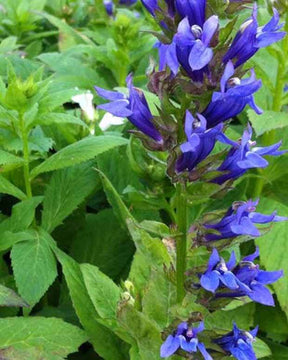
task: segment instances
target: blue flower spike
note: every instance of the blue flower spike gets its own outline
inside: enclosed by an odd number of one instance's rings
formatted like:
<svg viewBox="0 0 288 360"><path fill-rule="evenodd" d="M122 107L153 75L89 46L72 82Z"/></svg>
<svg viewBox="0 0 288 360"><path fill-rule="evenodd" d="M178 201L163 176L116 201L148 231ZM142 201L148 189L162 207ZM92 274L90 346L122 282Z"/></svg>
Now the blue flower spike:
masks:
<svg viewBox="0 0 288 360"><path fill-rule="evenodd" d="M179 348L189 353L195 353L199 351L202 355L205 360L213 360L207 351L203 343L199 342L197 335L204 330L204 324L205 323L201 322L198 327L192 328L194 327L189 326L187 322L182 322L177 328L177 329L173 334L168 336L164 343L162 345L160 351L160 355L163 359L171 356L176 353Z"/></svg>

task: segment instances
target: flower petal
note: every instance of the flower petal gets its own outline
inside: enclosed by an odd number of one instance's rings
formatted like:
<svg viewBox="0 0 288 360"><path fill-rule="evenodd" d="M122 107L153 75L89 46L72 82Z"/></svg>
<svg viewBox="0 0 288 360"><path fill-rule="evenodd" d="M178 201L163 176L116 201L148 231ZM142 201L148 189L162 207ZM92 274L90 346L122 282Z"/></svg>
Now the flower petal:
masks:
<svg viewBox="0 0 288 360"><path fill-rule="evenodd" d="M175 337L171 335L170 334L162 345L160 351L160 356L163 358L168 357L174 354L178 349L180 345L180 342L179 337Z"/></svg>

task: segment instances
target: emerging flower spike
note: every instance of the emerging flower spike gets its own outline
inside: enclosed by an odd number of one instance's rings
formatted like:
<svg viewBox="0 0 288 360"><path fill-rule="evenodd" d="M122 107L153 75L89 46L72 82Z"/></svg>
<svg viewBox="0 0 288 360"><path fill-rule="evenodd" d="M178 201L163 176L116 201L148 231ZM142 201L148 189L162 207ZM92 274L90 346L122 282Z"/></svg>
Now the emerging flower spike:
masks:
<svg viewBox="0 0 288 360"><path fill-rule="evenodd" d="M274 7L273 12L274 14L270 21L263 27L258 27L257 16L257 4L255 3L252 15L249 19L243 23L235 38L226 54L224 55L223 62L226 63L230 60L233 60L235 63L235 67L240 66L253 56L259 49L270 45L282 39L287 34L284 32L278 32L278 30L282 28L283 24L279 24L279 15L278 11Z"/></svg>
<svg viewBox="0 0 288 360"><path fill-rule="evenodd" d="M132 77L130 74L127 79L127 86L129 90L129 97L119 92L111 91L96 87L95 88L99 96L111 101L110 103L98 105L98 109L102 109L112 114L117 117L127 117L130 122L139 129L139 130L159 144L163 144L163 140L161 135L152 122L153 117L150 110L147 102L143 92L137 89L133 86Z"/></svg>
<svg viewBox="0 0 288 360"><path fill-rule="evenodd" d="M257 168L264 168L269 165L268 161L262 157L267 155L272 156L278 156L283 154L287 152L286 150L280 151L278 150L282 144L282 142L277 143L266 147L255 147L256 142L251 141L252 135L252 129L249 124L248 127L244 132L242 138L239 143L235 142L233 147L229 152L225 160L217 170L220 171L225 171L226 173L212 180L215 183L222 184L228 180L232 179L236 179L243 175L248 169Z"/></svg>
<svg viewBox="0 0 288 360"><path fill-rule="evenodd" d="M214 340L218 345L230 355L233 355L236 359L241 360L257 360L257 359L252 346L258 331L258 327L251 331L244 331L239 329L235 323L234 323L233 327L233 331L218 339Z"/></svg>
<svg viewBox="0 0 288 360"><path fill-rule="evenodd" d="M233 145L233 144L223 133L223 124L218 124L215 128L207 129L207 121L201 114L197 114L198 119L194 118L189 111L186 112L185 127L185 133L187 137L187 142L183 143L180 147L182 153L176 163L176 170L178 174L186 170L191 171L212 152L213 149L217 140L223 143Z"/></svg>
<svg viewBox="0 0 288 360"><path fill-rule="evenodd" d="M226 66L220 83L220 88L221 92L214 92L211 101L202 114L207 119L208 127L213 127L219 123L232 118L242 112L246 105L249 105L257 114L261 114L262 110L255 104L253 96L254 93L259 90L262 85L261 80L256 80L254 69L251 70L251 77L243 79L236 78L232 78L235 71L232 61L229 61Z"/></svg>
<svg viewBox="0 0 288 360"><path fill-rule="evenodd" d="M249 236L258 237L261 235L255 224L266 224L272 222L277 222L284 221L288 220L288 217L277 216L277 212L274 212L270 215L266 215L256 212L256 208L259 202L258 200L254 201L250 200L246 202L235 202L229 209L225 215L218 223L214 224L204 224L204 228L215 230L218 234L209 233L205 235L205 240L208 241L217 241L217 240L233 238L239 236Z"/></svg>
<svg viewBox="0 0 288 360"><path fill-rule="evenodd" d="M185 351L189 353L200 351L200 352L205 360L213 360L207 351L203 343L200 343L198 340L197 335L204 330L204 324L202 321L197 328L189 327L187 322L184 322L179 325L177 329L173 334L174 335L169 335L161 347L160 354L162 358L168 357L172 355L180 348Z"/></svg>
<svg viewBox="0 0 288 360"><path fill-rule="evenodd" d="M190 77L195 81L203 82L203 74L208 72L207 66L213 57L213 52L209 45L218 27L218 16L212 16L204 23L203 28L196 24L191 26L187 17L182 20L179 24L177 33L174 37L173 41L176 45L176 53L178 61Z"/></svg>
<svg viewBox="0 0 288 360"><path fill-rule="evenodd" d="M272 272L260 270L259 265L254 264L253 260L259 257L259 249L257 248L256 252L248 256L244 257L240 263L236 266L236 260L235 253L232 252L229 262L226 263L219 255L216 249L214 249L208 263L207 271L201 276L200 281L201 286L206 290L214 293L217 290L221 291L216 293L216 298L223 297L240 297L247 296L254 301L269 306L275 306L274 300L272 295L265 285L272 284L283 276L283 271L274 271ZM225 287L231 290L230 292L221 292Z"/></svg>

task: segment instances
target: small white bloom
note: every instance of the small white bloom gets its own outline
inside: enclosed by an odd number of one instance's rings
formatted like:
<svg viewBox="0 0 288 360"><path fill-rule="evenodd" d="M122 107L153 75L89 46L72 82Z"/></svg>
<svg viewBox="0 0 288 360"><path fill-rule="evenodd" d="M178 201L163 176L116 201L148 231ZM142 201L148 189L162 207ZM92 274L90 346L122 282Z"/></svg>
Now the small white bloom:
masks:
<svg viewBox="0 0 288 360"><path fill-rule="evenodd" d="M103 117L99 124L99 126L103 132L104 131L107 130L110 126L115 125L121 125L124 123L125 119L120 117L117 117L113 115L110 113L106 113Z"/></svg>
<svg viewBox="0 0 288 360"><path fill-rule="evenodd" d="M80 107L90 121L94 121L95 111L93 103L93 95L90 91L84 92L86 93L76 95L72 97L72 101L79 104Z"/></svg>

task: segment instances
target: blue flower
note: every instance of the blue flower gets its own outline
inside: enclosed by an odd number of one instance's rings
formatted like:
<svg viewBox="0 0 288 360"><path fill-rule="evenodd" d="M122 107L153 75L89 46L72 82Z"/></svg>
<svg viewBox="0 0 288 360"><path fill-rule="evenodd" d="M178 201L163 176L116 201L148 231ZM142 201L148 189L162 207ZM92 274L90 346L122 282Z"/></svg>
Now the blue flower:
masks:
<svg viewBox="0 0 288 360"><path fill-rule="evenodd" d="M255 225L256 224L266 224L272 222L278 222L288 220L288 218L279 216L274 212L270 215L266 215L256 212L256 208L259 201L254 201L250 200L246 202L235 202L229 209L225 215L218 223L212 224L204 224L204 228L214 230L218 233L216 234L209 233L205 235L205 241L215 241L223 239L227 239L245 235L248 236L259 237L261 234Z"/></svg>
<svg viewBox="0 0 288 360"><path fill-rule="evenodd" d="M251 70L251 77L240 80L239 78L231 78L234 74L234 67L231 61L229 61L226 66L220 83L221 92L214 92L211 101L202 114L207 119L208 127L212 127L241 113L247 104L254 109L257 114L261 114L262 110L255 105L253 95L262 85L261 80L256 80L254 70Z"/></svg>
<svg viewBox="0 0 288 360"><path fill-rule="evenodd" d="M200 281L201 286L208 291L215 292L219 287L221 285L233 290L240 288L234 275L231 271L236 265L236 259L235 254L233 251L229 261L226 265L224 259L220 258L217 250L213 249L212 255L210 257L208 264L207 271L201 276Z"/></svg>
<svg viewBox="0 0 288 360"><path fill-rule="evenodd" d="M197 337L198 333L204 331L204 324L205 323L201 322L198 328L189 327L187 322L184 322L179 325L177 329L173 334L174 335L169 335L161 347L160 354L162 358L168 357L174 354L179 348L190 353L200 351L205 360L213 360L211 356L208 353L203 343L199 342Z"/></svg>
<svg viewBox="0 0 288 360"><path fill-rule="evenodd" d="M103 0L103 4L105 8L108 15L111 16L113 15L114 7L113 1L111 0Z"/></svg>
<svg viewBox="0 0 288 360"><path fill-rule="evenodd" d="M257 168L266 168L269 164L267 160L262 157L267 155L272 156L278 156L283 154L287 152L286 150L282 151L278 150L282 144L282 142L277 143L266 147L255 147L256 143L251 141L252 135L252 129L250 125L248 125L248 129L244 131L242 138L239 143L235 142L224 161L217 170L226 172L224 174L219 176L211 181L215 183L222 184L228 180L236 179L243 175L248 169Z"/></svg>
<svg viewBox="0 0 288 360"><path fill-rule="evenodd" d="M226 63L230 60L233 60L235 63L235 68L241 65L253 56L259 49L270 45L282 39L287 34L284 32L278 32L278 30L282 28L283 24L279 25L279 14L277 10L273 9L274 14L272 18L266 25L262 27L258 27L257 16L257 4L255 3L252 15L248 20L243 23L235 38L226 54L224 55L223 62Z"/></svg>
<svg viewBox="0 0 288 360"><path fill-rule="evenodd" d="M152 115L145 97L142 91L137 89L133 86L132 77L130 74L127 79L127 86L129 90L129 97L119 92L111 91L96 87L95 88L99 96L111 101L110 103L103 104L98 106L99 109L103 109L117 117L127 117L130 122L139 129L139 130L159 144L163 144L163 140L161 135L154 125L152 121L153 117Z"/></svg>
<svg viewBox="0 0 288 360"><path fill-rule="evenodd" d="M157 42L155 46L156 47L158 48L159 60L159 71L164 71L167 65L171 70L174 76L178 73L179 67L179 63L177 58L176 49L176 45L174 41L170 44L164 44L160 42Z"/></svg>
<svg viewBox="0 0 288 360"><path fill-rule="evenodd" d="M187 17L182 20L179 24L177 32L173 40L176 45L176 52L178 60L188 75L190 77L195 81L203 82L204 73L208 73L207 67L213 56L213 52L209 45L218 27L218 16L212 16L204 23L203 28L196 24L191 26Z"/></svg>
<svg viewBox="0 0 288 360"><path fill-rule="evenodd" d="M251 331L244 331L239 329L235 323L234 323L233 327L233 331L229 333L222 337L213 341L216 343L224 350L230 355L233 355L236 359L241 360L257 360L257 359L252 346L258 331L258 327Z"/></svg>
<svg viewBox="0 0 288 360"><path fill-rule="evenodd" d="M259 249L257 248L256 252L248 256L244 257L240 263L236 266L236 260L235 253L232 252L229 262L225 263L224 259L221 259L216 249L214 249L208 263L207 271L201 276L200 281L201 286L208 291L215 293L216 290L221 290L215 294L215 298L226 297L240 297L247 296L254 301L269 306L273 306L275 305L273 297L269 290L269 289L264 286L275 282L283 276L283 271L274 271L272 272L260 270L259 265L254 264L253 262L259 255ZM231 289L231 291L220 292L225 288Z"/></svg>
<svg viewBox="0 0 288 360"><path fill-rule="evenodd" d="M204 24L205 20L206 0L175 0L176 6L177 11L180 16L182 19L186 17L187 17L191 26L193 25L197 25L201 27L202 28Z"/></svg>
<svg viewBox="0 0 288 360"><path fill-rule="evenodd" d="M226 144L233 144L223 133L223 125L222 123L213 128L207 130L207 123L205 118L201 115L197 114L198 119L194 118L189 111L186 112L185 127L185 133L187 137L187 142L183 143L180 147L182 154L178 159L176 163L176 168L177 174L186 170L191 171L212 152L216 142L218 140Z"/></svg>

